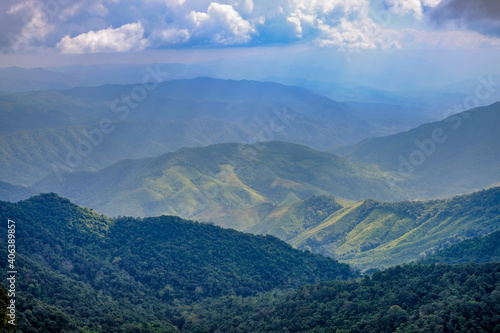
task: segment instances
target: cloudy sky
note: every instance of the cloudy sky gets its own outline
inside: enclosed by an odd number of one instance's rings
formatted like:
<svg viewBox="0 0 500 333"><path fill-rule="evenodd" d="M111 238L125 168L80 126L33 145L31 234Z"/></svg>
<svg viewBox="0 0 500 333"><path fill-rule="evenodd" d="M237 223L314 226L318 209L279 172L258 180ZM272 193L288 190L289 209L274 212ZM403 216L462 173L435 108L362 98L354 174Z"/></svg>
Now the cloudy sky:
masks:
<svg viewBox="0 0 500 333"><path fill-rule="evenodd" d="M474 62L495 66L500 58L500 0L255 0L1 0L0 5L0 67L18 64L27 67L50 64L49 58L58 63L65 58L77 63L87 59L104 62L120 59L134 63L157 54L170 54L172 61L182 62L215 58L230 54L280 54L284 57L293 55L299 50L342 54L348 63L354 55L368 50L372 52L410 52L433 55L444 59L442 63L450 63L450 56L469 57L472 51L484 58Z"/></svg>

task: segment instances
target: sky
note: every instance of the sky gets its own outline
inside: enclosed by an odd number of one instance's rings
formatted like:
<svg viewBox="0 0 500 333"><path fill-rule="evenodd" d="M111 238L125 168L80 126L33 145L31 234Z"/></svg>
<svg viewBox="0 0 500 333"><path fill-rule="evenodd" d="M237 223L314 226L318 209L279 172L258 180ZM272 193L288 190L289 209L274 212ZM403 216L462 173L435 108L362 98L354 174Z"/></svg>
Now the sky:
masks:
<svg viewBox="0 0 500 333"><path fill-rule="evenodd" d="M1 0L0 5L0 67L13 66L29 67L100 63L195 62L245 58L289 66L304 65L324 67L336 71L349 66L359 71L373 70L372 61L381 69L391 68L396 60L398 70L410 72L422 64L430 64L423 70L431 75L435 70L456 80L469 75L488 72L499 73L500 53L500 1L494 0L240 0Z"/></svg>

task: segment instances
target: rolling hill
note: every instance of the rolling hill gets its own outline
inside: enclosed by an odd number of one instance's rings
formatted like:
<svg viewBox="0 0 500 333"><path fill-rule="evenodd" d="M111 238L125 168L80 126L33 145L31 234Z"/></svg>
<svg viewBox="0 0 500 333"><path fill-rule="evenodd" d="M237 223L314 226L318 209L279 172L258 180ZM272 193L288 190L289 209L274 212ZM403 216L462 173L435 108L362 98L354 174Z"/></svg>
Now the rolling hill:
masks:
<svg viewBox="0 0 500 333"><path fill-rule="evenodd" d="M54 194L43 194L15 204L0 202L1 220L14 219L17 257L16 262L19 276L17 288L18 328L26 332L79 332L87 330L103 332L171 332L186 319L176 316L174 310L200 300L227 295L249 296L276 289L297 288L305 284L353 277L357 275L346 265L322 256L296 250L274 237L254 236L206 224L202 224L167 216L143 219L126 218L112 219L85 208L81 208ZM0 246L2 274L7 272L7 228L3 228Z"/></svg>
<svg viewBox="0 0 500 333"><path fill-rule="evenodd" d="M366 139L351 147L339 149L336 152L352 160L378 164L384 168L397 172L406 177L412 186L425 193L425 197L444 197L460 193L464 193L487 187L500 181L500 102L488 106L477 108L451 116L441 121L422 125L412 130L394 135L377 138Z"/></svg>
<svg viewBox="0 0 500 333"><path fill-rule="evenodd" d="M443 200L385 203L369 199L355 203L347 202L330 197L317 197L273 210L258 224L247 230L254 233L275 235L296 247L336 258L361 269L387 267L426 257L444 248L470 237L485 235L500 228L500 186L488 190ZM484 241L494 242L494 238L485 238ZM460 248L458 243L457 251L464 253ZM451 246L448 253L454 253ZM476 244L479 240L469 241ZM464 259L458 263L467 263Z"/></svg>
<svg viewBox="0 0 500 333"><path fill-rule="evenodd" d="M221 144L197 148L185 148L153 158L123 161L95 172L79 172L66 175L66 179L61 183L54 174L33 186L39 192L55 192L67 197L81 205L90 207L110 216L126 215L143 217L167 214L206 221L214 221L223 226L244 230L260 221L260 216L270 209L306 199L315 194L331 194L354 200L372 197L384 200L393 200L410 197L412 191L401 188L399 179L370 165L357 164L327 153L319 152L304 146L280 142L268 142L251 145L237 144ZM233 218L241 213L240 218Z"/></svg>

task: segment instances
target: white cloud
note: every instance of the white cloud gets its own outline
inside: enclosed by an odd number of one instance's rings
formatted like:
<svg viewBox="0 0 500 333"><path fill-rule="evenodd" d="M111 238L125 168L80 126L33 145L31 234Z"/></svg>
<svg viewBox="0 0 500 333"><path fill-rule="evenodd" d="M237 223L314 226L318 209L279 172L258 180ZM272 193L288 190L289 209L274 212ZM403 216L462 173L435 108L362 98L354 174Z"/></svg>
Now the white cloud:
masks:
<svg viewBox="0 0 500 333"><path fill-rule="evenodd" d="M18 14L23 18L24 23L17 37L13 47L18 50L22 48L27 48L32 42L43 42L49 33L50 33L55 29L54 25L49 23L49 17L47 12L40 3L32 0L20 2L15 5L11 6L7 12L7 14L13 15Z"/></svg>
<svg viewBox="0 0 500 333"><path fill-rule="evenodd" d="M186 29L181 29L173 27L169 27L171 28L159 29L154 31L148 40L148 46L157 47L181 44L188 42L191 36L189 31Z"/></svg>
<svg viewBox="0 0 500 333"><path fill-rule="evenodd" d="M422 0L422 4L425 6L432 7L432 8L437 6L442 0Z"/></svg>
<svg viewBox="0 0 500 333"><path fill-rule="evenodd" d="M25 0L2 0L4 11L0 11L0 27L4 17L10 15L0 30L4 30L4 45L16 50L34 50L38 47L56 47L64 53L125 52L150 48L164 48L188 43L192 45L232 45L272 43L291 43L296 40L323 46L359 49L398 47L446 45L463 43L464 47L483 47L496 44L496 39L487 37L483 34L473 34L464 29L460 32L448 32L448 38L455 38L447 42L443 39L446 34L422 18L432 12L430 8L437 7L443 0L301 0L93 0L55 1L61 5L54 7L47 6L54 1ZM377 2L386 3L393 20L380 20L370 14L371 8L377 12ZM396 19L396 15L406 15ZM16 38L5 37L10 34Z"/></svg>
<svg viewBox="0 0 500 333"><path fill-rule="evenodd" d="M386 0L386 4L390 7L391 11L399 15L404 15L409 13L413 13L413 14L416 19L421 19L423 16L423 7L425 6L430 7L434 7L438 5L442 0Z"/></svg>
<svg viewBox="0 0 500 333"><path fill-rule="evenodd" d="M296 33L296 37L301 38L303 37L303 25L306 25L310 27L314 27L314 26L317 21L317 15L310 13L304 13L301 9L297 9L287 17L287 22L293 26Z"/></svg>
<svg viewBox="0 0 500 333"><path fill-rule="evenodd" d="M370 18L366 18L355 21L350 21L342 17L340 25L332 26L322 22L317 26L320 32L320 37L316 39L316 43L321 46L338 46L342 49L350 48L355 49L371 49L379 47L384 48L389 48L393 47L398 48L402 45L398 42L399 37L398 33L373 22Z"/></svg>
<svg viewBox="0 0 500 333"><path fill-rule="evenodd" d="M250 41L253 35L257 33L256 29L251 25L249 21L244 20L238 12L234 9L232 5L222 4L211 2L206 12L197 12L193 11L189 14L189 18L194 26L193 31L193 36L204 38L209 38L213 43L226 45L246 43Z"/></svg>
<svg viewBox="0 0 500 333"><path fill-rule="evenodd" d="M116 52L125 52L143 50L146 44L146 40L143 38L144 34L144 29L140 21L139 22L124 25L116 29L112 29L111 27L96 32L92 31L80 35L73 38L66 36L56 45L63 53L93 53Z"/></svg>
<svg viewBox="0 0 500 333"><path fill-rule="evenodd" d="M423 16L422 7L420 0L386 0L387 5L391 8L391 11L399 15L404 15L408 13L413 13L414 17L420 20Z"/></svg>
<svg viewBox="0 0 500 333"><path fill-rule="evenodd" d="M239 11L240 12L246 14L251 14L254 8L254 4L253 0L232 0L230 3L233 7L238 9Z"/></svg>

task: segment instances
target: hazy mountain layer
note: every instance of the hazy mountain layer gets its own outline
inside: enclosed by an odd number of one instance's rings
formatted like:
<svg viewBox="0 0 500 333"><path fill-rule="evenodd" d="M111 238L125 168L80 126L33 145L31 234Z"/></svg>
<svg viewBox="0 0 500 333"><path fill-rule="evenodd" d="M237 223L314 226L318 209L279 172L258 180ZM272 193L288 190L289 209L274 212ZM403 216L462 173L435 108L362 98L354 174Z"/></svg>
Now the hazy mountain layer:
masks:
<svg viewBox="0 0 500 333"><path fill-rule="evenodd" d="M293 87L267 82L221 80L205 78L159 82L165 78L152 69L145 83L74 88L67 90L51 90L5 94L0 96L0 166L3 170L0 180L21 185L30 185L46 175L61 170L95 170L127 158L139 158L157 155L182 148L228 142L253 143L257 141L278 140L306 145L322 150L333 146L354 144L364 138L392 133L396 130L388 121L394 114L394 105L390 111L378 110L379 117L366 117L366 109L376 108L363 104L358 107L337 102L299 87ZM404 120L395 127L405 129L413 122Z"/></svg>
<svg viewBox="0 0 500 333"><path fill-rule="evenodd" d="M399 173L404 177L416 188L424 192L426 196L446 196L487 187L500 181L500 102L485 107L481 107L454 115L442 121L423 125L407 132L385 137L367 139L352 147L341 149L337 151L350 159L364 162L375 163L385 168Z"/></svg>

